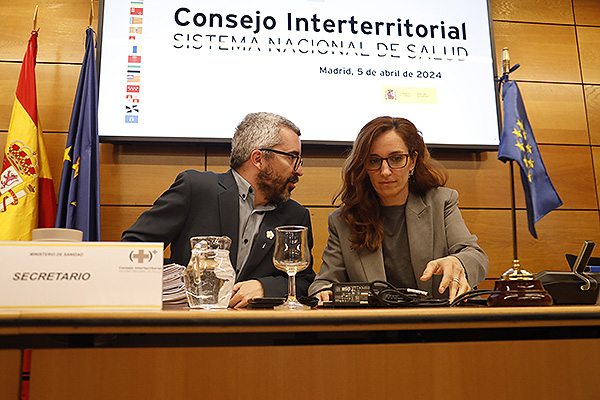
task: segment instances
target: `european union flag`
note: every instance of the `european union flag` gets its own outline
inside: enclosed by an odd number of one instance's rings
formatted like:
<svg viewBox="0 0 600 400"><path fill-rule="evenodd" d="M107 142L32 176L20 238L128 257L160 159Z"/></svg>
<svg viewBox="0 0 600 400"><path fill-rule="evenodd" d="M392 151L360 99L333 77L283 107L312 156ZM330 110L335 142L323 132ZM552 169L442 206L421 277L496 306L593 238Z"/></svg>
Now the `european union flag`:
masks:
<svg viewBox="0 0 600 400"><path fill-rule="evenodd" d="M100 241L100 199L99 166L98 111L98 95L94 32L92 28L88 28L86 32L86 48L76 93L64 156L56 222L56 227L79 229L83 232L83 241Z"/></svg>
<svg viewBox="0 0 600 400"><path fill-rule="evenodd" d="M504 162L511 160L516 162L520 168L521 179L525 195L529 230L533 237L537 238L535 223L548 213L556 208L560 207L563 203L555 189L547 173L531 127L527 117L521 94L516 82L505 80L502 89L503 107L504 113L503 126L497 158Z"/></svg>

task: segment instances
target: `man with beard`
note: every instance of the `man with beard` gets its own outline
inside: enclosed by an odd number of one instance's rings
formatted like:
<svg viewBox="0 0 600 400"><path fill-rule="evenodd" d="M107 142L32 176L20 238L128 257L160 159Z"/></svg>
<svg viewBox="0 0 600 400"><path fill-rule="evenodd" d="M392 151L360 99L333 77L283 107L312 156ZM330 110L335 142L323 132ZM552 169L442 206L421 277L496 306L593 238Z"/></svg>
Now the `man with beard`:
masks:
<svg viewBox="0 0 600 400"><path fill-rule="evenodd" d="M278 115L267 113L254 113L247 115L237 128L233 138L230 162L231 169L222 174L190 170L180 173L171 187L158 198L151 209L143 213L133 225L122 234L122 241L162 242L171 248L171 262L187 265L191 255L190 237L213 235L231 237L230 259L236 271L236 281L229 307L245 307L250 299L257 297L285 297L288 289L288 279L286 274L276 269L272 263L275 227L283 225L301 225L309 228L309 245L311 249L313 242L309 210L289 198L303 172L301 155L300 131L292 122ZM306 295L308 287L314 278L312 259L309 267L296 275L297 295Z"/></svg>

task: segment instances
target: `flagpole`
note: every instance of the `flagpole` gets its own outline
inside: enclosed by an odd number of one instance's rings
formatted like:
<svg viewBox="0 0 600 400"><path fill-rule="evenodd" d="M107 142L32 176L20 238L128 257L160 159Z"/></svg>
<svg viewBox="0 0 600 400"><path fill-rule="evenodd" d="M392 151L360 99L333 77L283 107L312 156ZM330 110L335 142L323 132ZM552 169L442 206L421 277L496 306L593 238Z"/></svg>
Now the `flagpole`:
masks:
<svg viewBox="0 0 600 400"><path fill-rule="evenodd" d="M517 234L516 211L516 197L515 190L514 167L514 161L510 160L510 164L511 199L511 210L512 230L513 252L513 265L519 265L518 248ZM504 47L502 51L502 63L503 77L506 77L507 81L510 71L510 58L508 48ZM501 85L504 80L501 80Z"/></svg>
<svg viewBox="0 0 600 400"><path fill-rule="evenodd" d="M516 214L516 196L515 189L514 166L514 160L509 160L510 170L511 194L511 216L512 230L513 252L513 266L503 276L503 277L515 279L532 279L533 275L525 270L521 269L520 262L518 255L517 225ZM501 85L508 81L511 70L509 53L507 47L504 47L502 51L502 60L503 78L501 81Z"/></svg>
<svg viewBox="0 0 600 400"><path fill-rule="evenodd" d="M514 166L514 160L509 160L510 170L511 194L511 210L512 230L513 252L513 263L512 268L505 272L502 277L504 279L524 279L526 280L533 279L533 274L521 268L518 253L517 226L516 215L516 198L515 189ZM511 67L510 64L510 58L508 48L504 47L502 51L502 59L503 79L501 79L501 85L508 81Z"/></svg>
<svg viewBox="0 0 600 400"><path fill-rule="evenodd" d="M511 185L511 208L512 230L513 252L513 263L519 263L517 234L516 213L515 187L514 174L514 161L511 160L510 163Z"/></svg>

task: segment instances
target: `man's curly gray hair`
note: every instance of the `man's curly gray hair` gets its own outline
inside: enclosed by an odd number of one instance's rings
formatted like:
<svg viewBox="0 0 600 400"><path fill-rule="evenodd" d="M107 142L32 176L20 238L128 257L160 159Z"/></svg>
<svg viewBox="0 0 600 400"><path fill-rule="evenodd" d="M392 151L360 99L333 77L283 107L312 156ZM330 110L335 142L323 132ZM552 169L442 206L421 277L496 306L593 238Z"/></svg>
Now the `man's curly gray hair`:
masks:
<svg viewBox="0 0 600 400"><path fill-rule="evenodd" d="M236 169L249 160L252 152L257 149L264 148L271 148L282 142L280 134L280 127L284 127L288 128L300 136L300 131L298 127L286 118L275 114L263 112L257 113L249 113L237 127L232 142L232 147L230 159L230 164L231 168ZM264 156L268 158L274 155L270 152L265 152Z"/></svg>

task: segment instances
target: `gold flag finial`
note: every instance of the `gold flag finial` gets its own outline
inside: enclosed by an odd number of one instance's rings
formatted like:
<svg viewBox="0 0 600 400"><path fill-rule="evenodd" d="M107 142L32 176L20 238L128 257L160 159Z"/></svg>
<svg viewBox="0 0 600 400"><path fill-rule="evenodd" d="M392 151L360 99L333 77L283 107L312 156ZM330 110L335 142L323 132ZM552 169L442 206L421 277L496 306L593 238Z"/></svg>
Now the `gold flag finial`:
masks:
<svg viewBox="0 0 600 400"><path fill-rule="evenodd" d="M93 0L90 0L90 10L89 19L89 23L88 27L91 28L92 26L94 14L94 4Z"/></svg>
<svg viewBox="0 0 600 400"><path fill-rule="evenodd" d="M502 65L503 75L508 75L510 71L510 59L508 47L504 47L502 50Z"/></svg>
<svg viewBox="0 0 600 400"><path fill-rule="evenodd" d="M35 31L37 28L37 20L38 10L39 6L37 5L36 5L33 17L33 30Z"/></svg>

